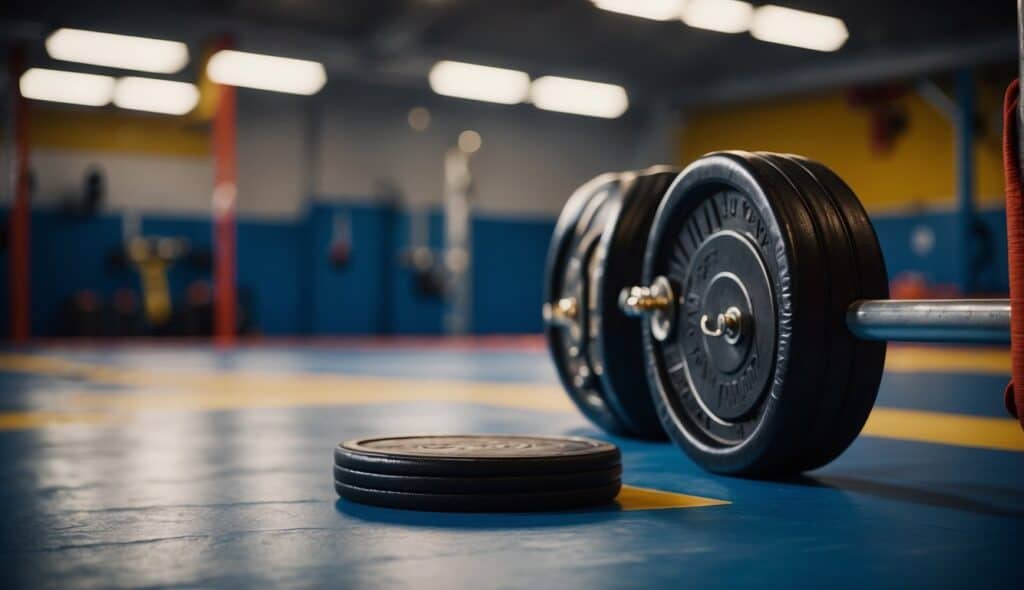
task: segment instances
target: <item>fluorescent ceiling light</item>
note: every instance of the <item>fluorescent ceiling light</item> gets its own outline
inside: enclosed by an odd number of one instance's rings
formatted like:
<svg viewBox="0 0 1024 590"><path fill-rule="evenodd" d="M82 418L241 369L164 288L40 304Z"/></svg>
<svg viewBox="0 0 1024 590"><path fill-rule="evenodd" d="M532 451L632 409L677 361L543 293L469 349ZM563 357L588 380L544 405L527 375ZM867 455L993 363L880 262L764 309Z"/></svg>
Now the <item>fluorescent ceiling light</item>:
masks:
<svg viewBox="0 0 1024 590"><path fill-rule="evenodd" d="M429 83L434 92L446 96L504 104L516 104L525 100L529 92L530 78L526 72L452 61L439 61L432 68L429 74Z"/></svg>
<svg viewBox="0 0 1024 590"><path fill-rule="evenodd" d="M128 77L118 80L115 90L113 102L117 106L122 108L175 115L183 115L191 111L197 104L199 97L199 92L196 86L189 83L138 77Z"/></svg>
<svg viewBox="0 0 1024 590"><path fill-rule="evenodd" d="M759 40L820 51L837 51L850 36L844 22L838 18L772 5L766 5L756 9L751 27L751 34Z"/></svg>
<svg viewBox="0 0 1024 590"><path fill-rule="evenodd" d="M679 18L683 8L684 0L591 0L596 7L604 10L652 20L665 21Z"/></svg>
<svg viewBox="0 0 1024 590"><path fill-rule="evenodd" d="M22 95L30 99L91 106L102 106L108 104L112 99L114 87L114 78L107 76L87 74L48 69L32 68L23 73L18 84Z"/></svg>
<svg viewBox="0 0 1024 590"><path fill-rule="evenodd" d="M545 110L613 119L622 115L628 108L628 97L626 91L621 86L553 76L545 76L534 81L531 88L531 100L536 107Z"/></svg>
<svg viewBox="0 0 1024 590"><path fill-rule="evenodd" d="M326 83L326 72L324 66L319 62L229 50L222 50L212 56L207 66L207 75L215 82L221 84L294 94L309 95L317 93Z"/></svg>
<svg viewBox="0 0 1024 590"><path fill-rule="evenodd" d="M53 32L46 40L45 44L48 55L54 59L117 68L169 74L178 72L187 64L189 55L187 46L180 42L75 29L62 28Z"/></svg>
<svg viewBox="0 0 1024 590"><path fill-rule="evenodd" d="M689 0L682 15L683 22L692 27L727 33L740 33L748 30L754 10L751 4L737 0Z"/></svg>

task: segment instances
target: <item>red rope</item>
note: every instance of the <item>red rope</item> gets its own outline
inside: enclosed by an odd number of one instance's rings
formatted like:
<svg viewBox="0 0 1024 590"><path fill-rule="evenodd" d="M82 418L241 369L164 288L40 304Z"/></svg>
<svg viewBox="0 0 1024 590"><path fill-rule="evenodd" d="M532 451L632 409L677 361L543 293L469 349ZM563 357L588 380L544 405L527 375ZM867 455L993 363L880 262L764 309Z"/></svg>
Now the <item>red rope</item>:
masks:
<svg viewBox="0 0 1024 590"><path fill-rule="evenodd" d="M1012 380L1005 392L1006 409L1020 420L1024 429L1024 204L1022 198L1017 121L1018 123L1019 81L1015 79L1007 89L1004 102L1004 121L1003 150L1005 181L1009 271L1011 308L1011 334Z"/></svg>

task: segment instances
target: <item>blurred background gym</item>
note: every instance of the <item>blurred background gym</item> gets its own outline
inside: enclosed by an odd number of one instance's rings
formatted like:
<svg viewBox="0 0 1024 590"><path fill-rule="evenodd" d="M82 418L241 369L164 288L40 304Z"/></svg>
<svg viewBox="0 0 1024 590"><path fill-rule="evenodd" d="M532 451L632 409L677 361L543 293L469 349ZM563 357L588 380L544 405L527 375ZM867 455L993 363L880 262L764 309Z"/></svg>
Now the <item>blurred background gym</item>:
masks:
<svg viewBox="0 0 1024 590"><path fill-rule="evenodd" d="M557 212L574 188L600 172L687 161L716 149L760 149L807 154L836 168L872 212L892 277L910 293L1005 293L1007 289L999 136L1001 93L1015 66L1014 10L1011 2L899 4L831 3L819 10L844 21L823 21L821 48L800 48L756 39L741 13L694 11L690 26L673 16L672 2L609 2L604 10L586 1L474 2L426 1L189 3L13 2L5 7L4 40L12 70L6 87L25 121L4 133L8 170L21 154L28 167L29 224L8 188L7 214L12 228L31 225L27 266L19 231L9 230L3 261L25 274L4 273L2 329L16 337L105 337L210 334L212 301L218 298L215 184L221 174L238 189L225 203L224 225L233 226L236 250L235 325L221 328L249 335L358 335L539 333L544 256ZM224 124L234 140L216 141L218 91L206 62L224 44L241 51L313 62L300 65L225 65L223 76L246 75ZM614 85L618 88L574 86L537 100L548 75ZM444 71L444 60L503 68L492 75ZM166 40L164 45L88 35L94 31ZM179 82L174 86L148 86L137 78ZM61 77L74 72L102 78Z"/></svg>
<svg viewBox="0 0 1024 590"><path fill-rule="evenodd" d="M1007 347L896 348L878 402L898 409L813 484L768 484L706 475L670 445L622 441L628 483L732 504L639 519L625 536L642 548L633 562L610 513L568 515L562 520L412 520L336 508L325 460L337 440L380 431L526 431L602 435L564 401L541 338L546 256L557 216L576 187L601 173L688 162L721 148L804 154L833 168L863 200L883 249L893 298L1007 297L1009 289L1002 153L1002 94L1019 69L1016 3L1006 1L779 0L781 6L732 0L246 0L195 1L7 0L0 9L3 175L0 247L0 332L9 342L0 356L0 442L7 503L0 559L23 586L322 585L349 567L351 585L524 585L656 586L677 579L648 539L694 535L717 556L713 563L678 565L701 582L740 555L771 584L924 581L966 584L980 567L979 584L1014 587L1011 554L1020 555L1023 439L1002 405L1009 364ZM786 561L805 550L800 535L811 535L828 565ZM481 542L477 562L441 551L431 534L466 550ZM139 565L135 542L167 550L159 563ZM593 568L560 562L558 543L595 552L574 554ZM732 571L712 583L733 588L754 583ZM930 427L914 411L966 419ZM957 529L947 547L928 537L946 534L933 527ZM736 517L754 539L737 538ZM512 538L541 544L511 550ZM281 531L306 526L305 539ZM280 511L267 517L243 504Z"/></svg>

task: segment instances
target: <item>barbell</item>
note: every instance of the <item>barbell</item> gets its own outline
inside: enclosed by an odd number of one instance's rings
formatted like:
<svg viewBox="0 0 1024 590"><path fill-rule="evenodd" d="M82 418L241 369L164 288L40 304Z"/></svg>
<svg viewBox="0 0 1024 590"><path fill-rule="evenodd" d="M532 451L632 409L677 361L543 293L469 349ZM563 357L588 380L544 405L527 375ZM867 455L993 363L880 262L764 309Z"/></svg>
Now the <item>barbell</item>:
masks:
<svg viewBox="0 0 1024 590"><path fill-rule="evenodd" d="M575 191L560 215L549 250L544 315L548 342L559 376L574 402L594 422L611 433L648 438L669 437L700 465L715 473L749 476L786 476L823 466L843 452L861 431L874 403L883 371L887 341L968 342L1009 341L1010 307L1007 300L889 301L888 280L881 249L867 214L851 189L825 165L793 155L731 151L708 154L679 172L665 168L601 176Z"/></svg>
<svg viewBox="0 0 1024 590"><path fill-rule="evenodd" d="M638 344L643 335L641 323L617 311L619 291L627 284L639 282L642 278L641 265L647 237L660 197L679 173L678 168L656 167L642 171L599 176L576 191L564 207L556 226L547 261L546 303L543 310L549 347L560 378L571 399L590 420L611 433L646 438L665 438L664 431L646 392L645 358Z"/></svg>

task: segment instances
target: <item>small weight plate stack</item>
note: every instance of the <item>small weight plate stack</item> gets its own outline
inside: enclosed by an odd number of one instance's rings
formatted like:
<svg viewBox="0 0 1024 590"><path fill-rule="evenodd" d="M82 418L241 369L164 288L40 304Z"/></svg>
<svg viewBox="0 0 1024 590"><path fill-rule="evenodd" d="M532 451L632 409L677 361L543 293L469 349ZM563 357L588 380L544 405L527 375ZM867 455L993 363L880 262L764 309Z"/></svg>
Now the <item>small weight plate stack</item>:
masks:
<svg viewBox="0 0 1024 590"><path fill-rule="evenodd" d="M621 454L615 445L585 438L496 435L445 435L441 436L415 436L361 439L340 443L335 450L334 480L337 493L344 499L372 505L413 510L470 512L520 512L570 509L611 503L621 488Z"/></svg>

